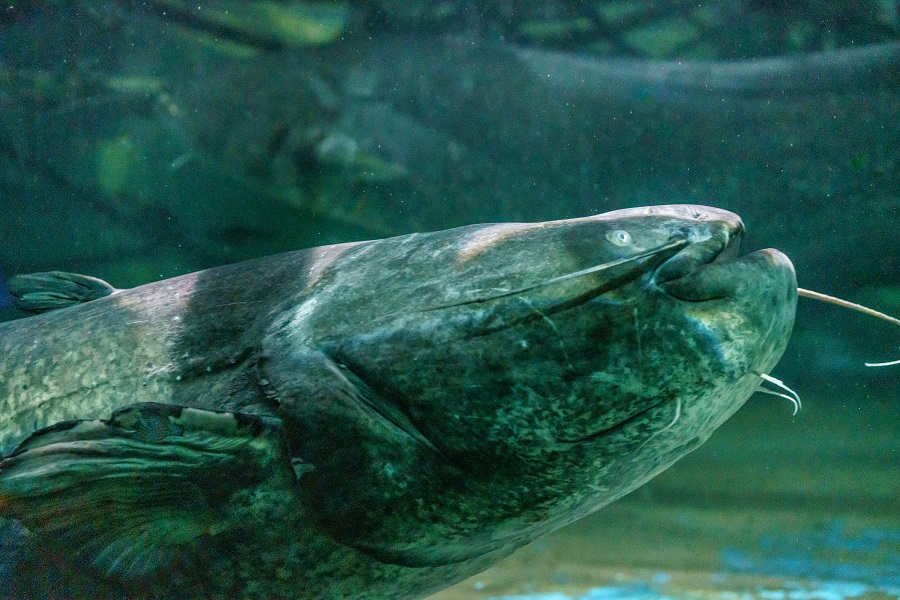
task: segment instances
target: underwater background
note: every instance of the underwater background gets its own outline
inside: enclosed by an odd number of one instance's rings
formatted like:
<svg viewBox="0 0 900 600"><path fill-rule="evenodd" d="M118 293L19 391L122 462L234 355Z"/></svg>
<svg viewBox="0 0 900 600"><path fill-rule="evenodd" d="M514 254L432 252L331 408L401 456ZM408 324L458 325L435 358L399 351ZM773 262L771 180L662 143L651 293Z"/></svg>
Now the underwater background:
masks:
<svg viewBox="0 0 900 600"><path fill-rule="evenodd" d="M678 203L710 204L739 213L748 227L745 248L778 247L794 260L800 285L900 315L900 3L894 0L826 1L778 0L661 1L621 0L373 0L308 2L292 0L13 0L0 7L0 274L53 270L84 272L124 288L216 265L303 247L487 222L570 218L631 206ZM862 363L900 359L900 330L885 322L801 299L792 343L775 373L805 400L796 417L788 403L757 395L699 449L647 485L597 513L526 547L493 568L434 597L535 599L688 598L795 600L900 597L900 367L866 368ZM0 318L18 318L5 289L0 287Z"/></svg>

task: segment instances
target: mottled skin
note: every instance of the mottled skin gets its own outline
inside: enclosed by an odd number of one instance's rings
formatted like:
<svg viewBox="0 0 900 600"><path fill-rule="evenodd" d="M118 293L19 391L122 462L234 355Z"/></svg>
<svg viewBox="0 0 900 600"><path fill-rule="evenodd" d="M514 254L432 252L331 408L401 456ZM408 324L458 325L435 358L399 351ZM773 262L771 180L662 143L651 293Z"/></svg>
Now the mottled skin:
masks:
<svg viewBox="0 0 900 600"><path fill-rule="evenodd" d="M767 250L736 258L742 226L737 215L705 207L669 206L620 211L582 219L544 223L487 225L302 251L206 271L129 290L79 306L0 326L0 431L7 449L35 430L67 419L95 419L142 401L274 417L284 459L274 459L276 475L231 493L208 532L173 548L170 564L142 576L109 575L89 561L65 562L58 589L116 597L419 598L473 574L539 536L590 513L640 485L701 443L752 394L785 349L795 315L796 285L792 265L779 251ZM661 246L674 239L687 239L685 247L546 286L540 282ZM63 542L34 539L32 555L11 577L25 578L66 554ZM26 507L3 503L4 475L0 464L0 509L29 523Z"/></svg>

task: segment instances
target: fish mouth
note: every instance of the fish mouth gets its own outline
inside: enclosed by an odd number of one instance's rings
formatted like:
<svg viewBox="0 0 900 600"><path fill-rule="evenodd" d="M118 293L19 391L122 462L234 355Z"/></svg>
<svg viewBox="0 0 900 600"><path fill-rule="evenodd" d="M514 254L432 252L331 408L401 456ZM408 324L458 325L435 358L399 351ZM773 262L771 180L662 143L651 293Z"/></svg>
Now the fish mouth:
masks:
<svg viewBox="0 0 900 600"><path fill-rule="evenodd" d="M744 228L738 224L732 227L719 229L708 239L692 243L661 264L654 273L653 282L662 290L672 297L685 301L698 302L725 298L734 292L734 265L751 255L741 256L740 249Z"/></svg>

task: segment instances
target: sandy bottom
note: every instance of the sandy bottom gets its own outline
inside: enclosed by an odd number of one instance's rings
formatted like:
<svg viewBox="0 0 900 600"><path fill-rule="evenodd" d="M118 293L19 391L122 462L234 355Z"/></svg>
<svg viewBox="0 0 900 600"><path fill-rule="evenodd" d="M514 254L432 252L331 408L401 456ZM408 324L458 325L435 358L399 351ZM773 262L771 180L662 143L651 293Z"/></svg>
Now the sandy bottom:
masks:
<svg viewBox="0 0 900 600"><path fill-rule="evenodd" d="M814 396L807 391L803 411L791 418L791 406L757 396L717 432L708 443L643 488L578 523L546 536L481 574L436 595L430 600L508 599L527 600L587 600L683 598L730 600L842 600L846 598L900 598L900 401L894 393L875 394L862 389L851 399L836 399L826 391Z"/></svg>

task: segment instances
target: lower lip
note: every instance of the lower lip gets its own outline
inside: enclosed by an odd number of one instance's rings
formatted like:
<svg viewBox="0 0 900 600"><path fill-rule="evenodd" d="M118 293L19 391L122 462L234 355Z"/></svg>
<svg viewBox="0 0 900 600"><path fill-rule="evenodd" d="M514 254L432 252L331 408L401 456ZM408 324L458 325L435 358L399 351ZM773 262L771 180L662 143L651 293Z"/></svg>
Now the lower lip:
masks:
<svg viewBox="0 0 900 600"><path fill-rule="evenodd" d="M737 253L736 242L722 237L715 237L689 244L663 263L656 271L654 277L655 281L661 285L690 275L698 269L717 260L727 251L728 255L733 255Z"/></svg>
<svg viewBox="0 0 900 600"><path fill-rule="evenodd" d="M781 280L773 274L789 270L793 273L793 266L787 258L778 250L766 249L733 258L720 255L712 262L700 266L684 276L659 284L659 288L676 299L692 302L702 302L736 296L741 289L758 288L764 284L763 279L770 277L774 280Z"/></svg>
<svg viewBox="0 0 900 600"><path fill-rule="evenodd" d="M679 278L661 283L659 287L669 295L679 300L691 302L700 302L720 299L728 296L728 290L719 286L709 289L708 281L717 279L721 281L724 277L718 277L733 263L707 263L700 266L689 273Z"/></svg>

